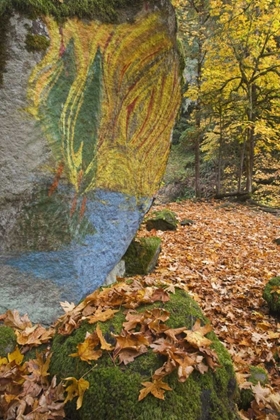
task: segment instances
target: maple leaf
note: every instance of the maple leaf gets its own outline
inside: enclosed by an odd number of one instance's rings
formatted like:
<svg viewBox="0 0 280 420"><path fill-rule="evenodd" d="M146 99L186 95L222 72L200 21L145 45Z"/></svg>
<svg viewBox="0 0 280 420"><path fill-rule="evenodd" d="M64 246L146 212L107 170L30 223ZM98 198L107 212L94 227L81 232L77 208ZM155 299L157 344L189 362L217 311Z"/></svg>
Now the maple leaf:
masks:
<svg viewBox="0 0 280 420"><path fill-rule="evenodd" d="M102 350L98 349L97 351L96 348L100 343L99 337L95 331L91 334L87 332L84 342L78 344L77 347L78 351L75 353L70 354L71 357L78 357L83 361L89 362L93 360L98 360L102 355Z"/></svg>
<svg viewBox="0 0 280 420"><path fill-rule="evenodd" d="M51 353L47 355L44 352L40 353L36 352L36 357L35 359L31 359L28 361L26 363L28 370L29 374L27 378L28 380L32 379L37 382L42 383L46 383L46 377L49 376L49 371L48 373L50 362L52 355Z"/></svg>
<svg viewBox="0 0 280 420"><path fill-rule="evenodd" d="M181 334L181 333L185 331L185 327L181 327L181 328L172 329L168 329L164 331L164 334L171 338L173 341L174 342L178 342L178 340L176 336Z"/></svg>
<svg viewBox="0 0 280 420"><path fill-rule="evenodd" d="M127 348L131 348L138 349L143 345L148 346L149 342L147 338L141 333L131 333L124 331L123 330L122 335L116 335L112 334L115 338L117 342L117 344L115 348L115 354L116 354L122 349Z"/></svg>
<svg viewBox="0 0 280 420"><path fill-rule="evenodd" d="M18 344L23 345L38 345L49 342L52 337L54 336L55 332L55 330L51 328L47 330L47 329L40 325L34 325L36 326L24 328L26 329L21 331L16 330L15 333L17 337L17 340Z"/></svg>
<svg viewBox="0 0 280 420"><path fill-rule="evenodd" d="M66 386L65 384L66 389L64 390L67 392L67 396L64 401L64 405L68 402L66 401L72 401L74 397L78 397L76 405L77 411L81 408L85 391L89 388L89 382L82 378L81 377L78 381L75 377L68 377L63 380L67 382L71 381L70 385Z"/></svg>
<svg viewBox="0 0 280 420"><path fill-rule="evenodd" d="M4 320L4 324L7 326L20 330L24 330L29 327L32 327L32 324L27 315L26 313L22 318L17 310L13 311L9 310L3 315L5 315Z"/></svg>
<svg viewBox="0 0 280 420"><path fill-rule="evenodd" d="M147 352L148 350L146 346L142 345L137 349L131 348L127 348L120 350L118 354L119 362L124 364L125 365L134 361L135 358Z"/></svg>
<svg viewBox="0 0 280 420"><path fill-rule="evenodd" d="M169 385L161 380L155 380L152 382L144 382L140 383L146 388L143 388L140 392L138 399L139 402L143 399L150 393L156 397L156 398L164 400L164 392L167 390L172 390Z"/></svg>
<svg viewBox="0 0 280 420"><path fill-rule="evenodd" d="M170 298L168 292L165 292L167 291L161 288L157 288L159 289L156 289L150 298L151 303L152 302L159 301L166 302L170 300Z"/></svg>
<svg viewBox="0 0 280 420"><path fill-rule="evenodd" d="M260 404L260 402L262 402L266 403L267 399L267 397L271 394L271 390L269 388L260 386L262 385L258 381L257 385L251 387L251 388L253 392L257 403Z"/></svg>
<svg viewBox="0 0 280 420"><path fill-rule="evenodd" d="M86 317L88 322L88 323L93 324L100 321L100 322L104 322L112 318L115 314L115 313L119 312L119 310L115 310L109 309L103 310L102 308L98 308L94 314L92 316Z"/></svg>
<svg viewBox="0 0 280 420"><path fill-rule="evenodd" d="M66 301L64 302L60 302L61 307L62 307L65 312L65 313L73 311L76 305L72 302L70 303Z"/></svg>
<svg viewBox="0 0 280 420"><path fill-rule="evenodd" d="M204 336L206 334L211 331L212 331L212 328L210 324L206 324L205 326L200 326L200 320L198 319L191 330L186 330L184 331L186 335L185 340L193 346L193 347L198 348L210 346L209 345L213 342Z"/></svg>
<svg viewBox="0 0 280 420"><path fill-rule="evenodd" d="M16 348L12 353L8 353L8 359L9 363L13 362L14 361L17 365L21 365L22 362L24 358L24 356L20 351L18 347L16 347ZM1 364L1 358L0 360L0 366Z"/></svg>

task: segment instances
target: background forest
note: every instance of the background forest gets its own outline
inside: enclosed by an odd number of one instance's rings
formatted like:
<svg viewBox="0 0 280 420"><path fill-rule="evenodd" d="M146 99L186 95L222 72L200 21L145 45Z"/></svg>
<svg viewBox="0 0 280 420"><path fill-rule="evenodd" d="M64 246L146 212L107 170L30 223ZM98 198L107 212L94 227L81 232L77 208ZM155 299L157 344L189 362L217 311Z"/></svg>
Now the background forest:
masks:
<svg viewBox="0 0 280 420"><path fill-rule="evenodd" d="M172 149L165 180L165 189L169 190L169 194L184 197L213 197L236 196L244 199L248 198L269 206L279 206L280 168L280 33L280 0L172 0L177 12L179 31L178 40L182 56L182 68L184 76L184 99L179 118L174 131Z"/></svg>

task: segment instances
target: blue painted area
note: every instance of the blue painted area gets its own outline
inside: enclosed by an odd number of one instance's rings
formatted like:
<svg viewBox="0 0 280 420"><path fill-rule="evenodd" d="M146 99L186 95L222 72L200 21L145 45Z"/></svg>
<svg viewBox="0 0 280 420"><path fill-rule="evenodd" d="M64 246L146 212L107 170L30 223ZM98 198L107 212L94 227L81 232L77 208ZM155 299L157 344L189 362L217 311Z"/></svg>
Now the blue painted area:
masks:
<svg viewBox="0 0 280 420"><path fill-rule="evenodd" d="M76 302L103 284L107 276L122 257L136 233L143 218L151 203L151 199L144 199L139 203L135 198L119 193L101 190L97 190L92 197L87 199L85 217L91 222L95 229L95 233L86 236L79 241L73 241L62 249L55 251L39 251L21 253L9 258L6 263L22 272L29 274L41 280L48 280L54 282L61 291L61 299Z"/></svg>

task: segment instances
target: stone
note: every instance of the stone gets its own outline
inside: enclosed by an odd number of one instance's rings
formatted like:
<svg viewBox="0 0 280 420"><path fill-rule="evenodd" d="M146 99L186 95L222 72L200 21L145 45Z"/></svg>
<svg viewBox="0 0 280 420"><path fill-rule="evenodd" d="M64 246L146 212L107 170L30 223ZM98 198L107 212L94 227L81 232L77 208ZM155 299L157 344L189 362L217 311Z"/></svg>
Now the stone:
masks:
<svg viewBox="0 0 280 420"><path fill-rule="evenodd" d="M177 229L178 221L176 217L175 213L167 209L163 209L165 210L157 211L153 212L151 217L149 217L146 221L146 227L148 231L151 231L152 229L164 231L171 230L175 230Z"/></svg>
<svg viewBox="0 0 280 420"><path fill-rule="evenodd" d="M59 335L55 337L50 350L53 353L50 366L51 375L57 375L59 379L67 377L84 378L90 383L89 389L85 392L82 406L77 412L75 400L66 404L66 417L70 420L102 420L106 419L139 420L176 420L180 419L195 420L239 420L236 408L236 400L238 396L238 391L232 362L229 354L213 332L206 334L212 342L212 347L218 355L219 365L215 371L211 369L202 374L197 371L192 372L185 382L179 382L176 371L164 377L164 382L168 383L172 390L165 393L165 399L161 400L149 395L139 403L138 398L142 382L150 381L154 371L163 365L165 358L149 349L147 353L142 354L126 365L113 359L112 355L105 351L101 358L89 364L68 355L77 352L77 345L84 341L86 333L94 331L97 325L84 323L68 337ZM166 321L166 325L171 328L179 328L183 326L190 329L198 318L203 324L207 321L195 301L186 293L182 290L177 290L175 294L170 295L170 302L157 302L137 307L137 312L159 308L167 310L170 314L170 318ZM112 344L113 334L120 334L127 310L127 308L122 308L112 319L98 323L106 340Z"/></svg>
<svg viewBox="0 0 280 420"><path fill-rule="evenodd" d="M263 293L263 297L266 301L271 312L279 315L280 313L280 277L279 276L273 278L269 280L264 289Z"/></svg>
<svg viewBox="0 0 280 420"><path fill-rule="evenodd" d="M125 261L123 260L121 260L113 269L108 275L104 283L104 285L108 286L116 282L118 277L122 279L125 275Z"/></svg>
<svg viewBox="0 0 280 420"><path fill-rule="evenodd" d="M8 0L0 5L0 167L0 279L1 285L0 312L16 308L21 314L28 313L33 322L51 323L61 312L59 301L78 302L105 282L108 275L122 257L134 237L160 183L169 153L171 132L181 100L179 58L176 43L176 26L174 10L168 0L144 2L93 0L67 3L50 0L46 2L27 0L20 6L18 1Z"/></svg>
<svg viewBox="0 0 280 420"><path fill-rule="evenodd" d="M257 366L250 366L249 369L249 375L247 379L247 381L251 383L252 385L256 385L260 382L260 385L264 387L269 381L268 374L266 370L261 367ZM255 397L253 392L251 388L242 388L240 392L240 400L239 405L240 409L248 410L251 404Z"/></svg>
<svg viewBox="0 0 280 420"><path fill-rule="evenodd" d="M161 249L161 239L157 237L148 237L146 238L134 239L123 257L126 267L126 275L131 276L140 274L141 275L147 274L153 271L157 263L158 259Z"/></svg>

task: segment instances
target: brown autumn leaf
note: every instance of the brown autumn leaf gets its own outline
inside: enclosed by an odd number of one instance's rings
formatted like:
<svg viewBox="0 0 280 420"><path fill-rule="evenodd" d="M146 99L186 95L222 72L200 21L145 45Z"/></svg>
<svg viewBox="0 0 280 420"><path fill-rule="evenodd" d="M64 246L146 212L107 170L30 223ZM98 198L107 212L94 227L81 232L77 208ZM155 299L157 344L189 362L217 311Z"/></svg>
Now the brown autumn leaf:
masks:
<svg viewBox="0 0 280 420"><path fill-rule="evenodd" d="M194 347L199 349L202 347L209 347L212 342L212 341L205 337L206 336L204 335L213 330L210 324L207 324L203 326L200 325L201 323L199 319L197 319L192 329L193 330L185 330L186 337L184 339Z"/></svg>
<svg viewBox="0 0 280 420"><path fill-rule="evenodd" d="M119 351L118 355L119 361L119 362L124 364L125 365L126 365L134 361L135 358L147 352L148 350L146 346L143 345L138 348L139 349L131 348L125 348Z"/></svg>
<svg viewBox="0 0 280 420"><path fill-rule="evenodd" d="M97 322L104 322L112 318L119 310L106 309L104 310L100 307L99 307L92 316L85 317L87 318L88 323L93 324Z"/></svg>
<svg viewBox="0 0 280 420"><path fill-rule="evenodd" d="M121 335L118 335L112 334L115 338L117 342L114 353L117 354L121 350L127 348L133 348L137 350L138 349L142 346L148 346L149 342L147 338L141 333L131 333L124 331L123 331Z"/></svg>
<svg viewBox="0 0 280 420"><path fill-rule="evenodd" d="M27 328L31 328L32 324L28 317L27 313L23 316L20 316L18 311L16 310L13 311L9 310L4 314L5 316L4 321L4 325L13 328L17 330L24 330Z"/></svg>
<svg viewBox="0 0 280 420"><path fill-rule="evenodd" d="M16 330L15 333L17 337L17 340L18 344L23 345L38 345L49 342L52 337L53 339L54 333L55 335L55 330L51 328L47 329L40 325L36 325L32 327L28 327L23 330Z"/></svg>
<svg viewBox="0 0 280 420"><path fill-rule="evenodd" d="M251 388L254 394L256 401L259 405L260 402L266 403L267 401L268 396L271 394L271 390L267 387L262 387L259 381L256 385L252 385L252 387Z"/></svg>
<svg viewBox="0 0 280 420"><path fill-rule="evenodd" d="M92 334L88 333L86 335L84 342L80 343L77 346L77 350L79 350L75 353L70 354L71 357L78 357L83 361L89 362L93 360L98 360L102 355L102 351L101 349L97 349L95 348L100 346L100 341L98 336L95 330Z"/></svg>
<svg viewBox="0 0 280 420"><path fill-rule="evenodd" d="M155 290L150 298L151 303L152 302L159 301L166 302L170 300L170 298L168 292L162 288L159 288Z"/></svg>
<svg viewBox="0 0 280 420"><path fill-rule="evenodd" d="M172 339L174 343L178 341L178 338L175 336L179 335L187 329L184 327L180 327L182 328L169 329L165 330L164 333L166 335Z"/></svg>
<svg viewBox="0 0 280 420"><path fill-rule="evenodd" d="M138 401L140 401L143 399L150 393L157 398L160 399L164 400L164 394L166 390L172 390L168 384L160 380L155 380L152 382L144 382L140 383L145 387L139 393Z"/></svg>

